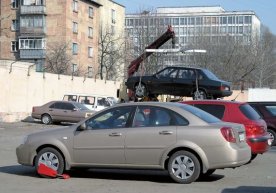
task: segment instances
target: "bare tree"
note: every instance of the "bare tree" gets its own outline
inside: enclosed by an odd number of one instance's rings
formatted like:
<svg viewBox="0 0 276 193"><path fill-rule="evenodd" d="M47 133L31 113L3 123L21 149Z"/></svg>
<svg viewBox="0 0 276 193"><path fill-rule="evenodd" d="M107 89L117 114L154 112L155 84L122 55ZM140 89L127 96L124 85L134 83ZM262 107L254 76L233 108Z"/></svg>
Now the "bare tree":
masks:
<svg viewBox="0 0 276 193"><path fill-rule="evenodd" d="M276 36L271 33L268 28L264 27L264 29L262 32L261 40L260 41L257 48L258 61L258 65L254 72L252 76L252 81L254 80L255 81L257 86L260 87L274 87L276 86L274 82L275 76L274 72L276 68Z"/></svg>
<svg viewBox="0 0 276 193"><path fill-rule="evenodd" d="M61 42L56 42L48 47L46 55L46 64L45 69L47 72L59 74L69 74L70 72L69 70L72 64L72 57L71 50L69 45L71 45L69 43Z"/></svg>
<svg viewBox="0 0 276 193"><path fill-rule="evenodd" d="M103 25L100 29L99 42L99 70L98 74L100 77L100 79L111 80L115 80L120 77L123 73L123 69L125 49L125 41L123 36L115 36L113 31L109 28L104 28Z"/></svg>

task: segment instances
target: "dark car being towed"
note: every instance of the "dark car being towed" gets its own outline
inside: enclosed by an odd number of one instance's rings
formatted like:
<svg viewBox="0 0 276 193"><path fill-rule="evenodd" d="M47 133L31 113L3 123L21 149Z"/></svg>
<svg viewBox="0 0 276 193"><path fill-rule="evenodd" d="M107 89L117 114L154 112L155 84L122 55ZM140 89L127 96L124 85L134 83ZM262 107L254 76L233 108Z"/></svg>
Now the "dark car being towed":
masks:
<svg viewBox="0 0 276 193"><path fill-rule="evenodd" d="M216 99L221 97L230 96L232 92L230 87L231 83L221 80L209 70L201 68L179 67L167 67L153 75L149 76L135 76L128 78L126 84L127 88L134 91L137 97L150 96L155 96L161 94L166 94L178 96L184 96L203 99L210 98ZM198 80L198 93L197 90L196 83Z"/></svg>

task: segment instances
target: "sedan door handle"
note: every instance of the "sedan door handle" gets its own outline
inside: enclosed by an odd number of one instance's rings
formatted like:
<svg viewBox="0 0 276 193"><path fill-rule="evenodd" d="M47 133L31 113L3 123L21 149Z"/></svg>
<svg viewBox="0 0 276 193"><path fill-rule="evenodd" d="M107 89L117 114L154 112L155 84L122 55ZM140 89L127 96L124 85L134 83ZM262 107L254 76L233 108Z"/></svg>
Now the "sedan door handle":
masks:
<svg viewBox="0 0 276 193"><path fill-rule="evenodd" d="M122 133L113 133L109 134L109 136L114 137L122 136Z"/></svg>
<svg viewBox="0 0 276 193"><path fill-rule="evenodd" d="M172 135L174 133L171 131L160 131L159 134L162 135Z"/></svg>

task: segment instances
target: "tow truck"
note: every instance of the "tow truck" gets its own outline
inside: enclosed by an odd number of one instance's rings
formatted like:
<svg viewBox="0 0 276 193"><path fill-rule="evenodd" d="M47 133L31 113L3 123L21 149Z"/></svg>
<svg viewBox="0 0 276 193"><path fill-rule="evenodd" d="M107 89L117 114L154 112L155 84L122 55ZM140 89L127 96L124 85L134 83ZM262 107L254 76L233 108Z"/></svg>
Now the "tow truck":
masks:
<svg viewBox="0 0 276 193"><path fill-rule="evenodd" d="M140 66L144 60L154 53L154 50L159 48L160 47L164 44L171 39L172 39L172 48L175 48L175 33L171 25L169 25L167 31L161 35L161 36L148 46L145 49L145 50L138 58L134 59L128 67L127 74L127 78L131 77L132 76L138 71ZM131 101L136 101L137 99L133 90L128 89L128 100ZM142 100L156 100L156 98L152 96L144 96L146 97ZM139 89L141 85L139 84L136 89L139 93Z"/></svg>

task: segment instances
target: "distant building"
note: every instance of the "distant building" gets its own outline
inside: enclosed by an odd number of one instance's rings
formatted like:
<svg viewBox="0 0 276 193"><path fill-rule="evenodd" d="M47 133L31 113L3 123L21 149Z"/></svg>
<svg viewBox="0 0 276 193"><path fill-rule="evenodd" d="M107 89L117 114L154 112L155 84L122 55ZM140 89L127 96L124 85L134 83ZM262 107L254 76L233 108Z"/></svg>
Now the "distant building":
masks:
<svg viewBox="0 0 276 193"><path fill-rule="evenodd" d="M232 39L240 42L246 45L253 41L260 36L261 23L259 19L253 11L225 11L221 6L205 6L201 7L161 7L156 9L156 12L143 12L139 14L126 14L126 31L134 45L140 43L137 36L141 35L139 29L146 29L143 35L144 36L150 39L149 44L158 37L162 31L165 32L168 25L172 25L177 37L177 46L187 48L190 44L195 44L200 41L200 39L205 38L209 43L215 44L227 39ZM172 58L169 54L168 56L163 58L169 63ZM143 51L142 48L137 48L135 54L137 55ZM179 57L173 57L173 60L183 61L183 58ZM172 46L167 43L163 48L169 48Z"/></svg>
<svg viewBox="0 0 276 193"><path fill-rule="evenodd" d="M72 55L72 62L71 73L77 72L81 68L81 72L89 77L93 77L97 73L98 67L98 45L100 24L107 23L113 19L107 15L110 15L112 10L121 14L116 15L118 20L124 20L124 7L109 0L21 0L0 0L0 59L8 59L35 62L37 65L37 71L44 71L47 49L60 45L61 43L68 44ZM106 14L100 9L109 10L110 14ZM104 21L102 15L106 15Z"/></svg>

